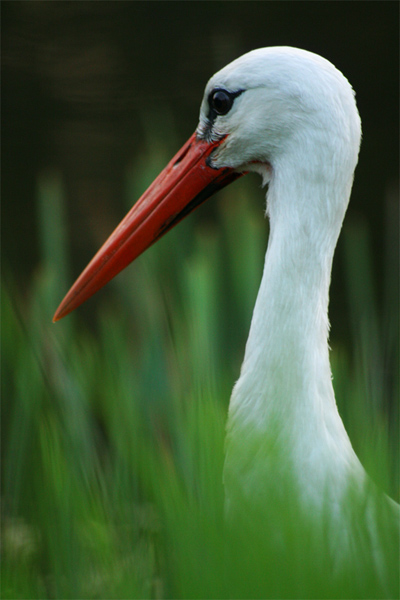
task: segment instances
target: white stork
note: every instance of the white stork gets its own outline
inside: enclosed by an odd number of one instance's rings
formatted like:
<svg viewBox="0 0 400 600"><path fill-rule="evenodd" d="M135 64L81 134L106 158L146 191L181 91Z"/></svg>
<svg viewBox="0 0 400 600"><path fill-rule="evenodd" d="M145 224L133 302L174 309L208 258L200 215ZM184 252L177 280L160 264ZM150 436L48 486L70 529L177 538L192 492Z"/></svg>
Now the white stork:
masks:
<svg viewBox="0 0 400 600"><path fill-rule="evenodd" d="M272 47L252 51L235 60L212 77L206 86L196 131L125 217L71 288L55 314L55 322L80 305L214 192L247 172L256 171L268 186L267 203L270 231L263 276L254 311L241 372L232 394L229 410L224 478L229 512L237 502L261 503L277 490L281 474L290 473L297 487L299 498L317 514L327 509L340 519L345 496L352 490L362 491L368 479L353 449L336 406L330 371L328 340L328 306L332 259L348 203L360 146L361 126L353 91L347 79L327 60L310 52L289 47Z"/></svg>

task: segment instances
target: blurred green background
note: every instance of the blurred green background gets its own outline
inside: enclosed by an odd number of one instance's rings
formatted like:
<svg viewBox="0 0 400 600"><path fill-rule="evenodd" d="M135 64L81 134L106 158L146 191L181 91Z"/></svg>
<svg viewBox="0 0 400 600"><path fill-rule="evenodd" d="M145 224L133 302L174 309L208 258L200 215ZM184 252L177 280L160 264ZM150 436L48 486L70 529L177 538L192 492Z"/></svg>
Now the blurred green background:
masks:
<svg viewBox="0 0 400 600"><path fill-rule="evenodd" d="M2 2L2 304L2 400L3 598L82 597L354 597L362 592L346 582L333 583L300 571L295 546L285 582L260 562L260 589L248 588L255 574L234 560L228 575L236 581L233 589L221 575L221 515L223 500L221 477L225 415L232 386L239 372L268 237L268 223L263 219L264 195L257 176L244 177L204 205L76 313L54 326L50 320L65 292L112 229L195 128L204 85L214 72L247 50L268 45L296 45L327 57L346 75L356 90L364 137L351 201L334 262L330 308L333 376L339 408L357 453L376 482L398 500L398 232L398 4L394 2ZM259 548L254 538L244 540L248 547ZM198 572L207 555L210 569ZM362 579L371 596L372 582Z"/></svg>

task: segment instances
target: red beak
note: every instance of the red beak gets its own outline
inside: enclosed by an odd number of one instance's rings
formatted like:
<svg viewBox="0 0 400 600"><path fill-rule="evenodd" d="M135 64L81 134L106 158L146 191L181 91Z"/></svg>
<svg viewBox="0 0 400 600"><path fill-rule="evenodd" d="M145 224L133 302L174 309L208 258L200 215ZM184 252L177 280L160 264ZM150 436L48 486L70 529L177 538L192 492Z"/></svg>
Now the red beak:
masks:
<svg viewBox="0 0 400 600"><path fill-rule="evenodd" d="M221 144L222 140L211 143L197 139L194 133L128 213L94 257L63 299L53 318L54 323L74 310L105 285L131 262L204 201L217 191L242 175L229 168L215 169L209 166L208 159L213 150Z"/></svg>

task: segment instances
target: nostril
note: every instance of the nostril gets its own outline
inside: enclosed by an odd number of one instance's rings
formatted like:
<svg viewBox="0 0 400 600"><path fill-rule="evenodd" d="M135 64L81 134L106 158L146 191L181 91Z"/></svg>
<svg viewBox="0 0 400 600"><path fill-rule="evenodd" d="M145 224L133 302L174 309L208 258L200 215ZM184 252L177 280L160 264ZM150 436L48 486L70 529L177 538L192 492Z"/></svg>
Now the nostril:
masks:
<svg viewBox="0 0 400 600"><path fill-rule="evenodd" d="M192 145L191 142L190 144L186 146L176 160L173 165L174 167L178 165L185 157L190 149Z"/></svg>

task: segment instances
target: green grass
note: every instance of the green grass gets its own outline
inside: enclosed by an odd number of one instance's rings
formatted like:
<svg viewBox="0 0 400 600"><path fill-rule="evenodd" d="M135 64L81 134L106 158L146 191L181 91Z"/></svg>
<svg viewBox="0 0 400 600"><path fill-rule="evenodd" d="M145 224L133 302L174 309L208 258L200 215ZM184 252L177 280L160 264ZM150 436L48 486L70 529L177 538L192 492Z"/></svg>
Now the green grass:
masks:
<svg viewBox="0 0 400 600"><path fill-rule="evenodd" d="M262 192L243 180L232 186L216 205L214 222L187 219L111 284L110 290L92 303L94 314L86 307L55 325L50 322L55 309L71 282L68 245L65 237L63 188L59 177L46 173L38 183L38 211L42 244L42 262L28 288L22 294L5 264L2 303L3 339L3 457L2 598L334 598L393 597L397 593L396 548L390 556L393 578L379 583L368 568L349 563L348 571L335 579L323 535L313 535L312 514L299 521L287 506L281 509L283 549L276 539L272 522L263 525L258 515L246 513L231 529L224 523L222 475L225 419L231 388L238 375L254 302L260 280L267 238L267 223L261 219ZM344 230L344 250L351 315L351 346L336 344L331 355L338 404L357 452L376 482L395 497L398 490L398 381L396 374L398 355L396 302L386 302L384 311L376 309L367 229L357 224ZM127 179L127 204L138 197L137 182L130 173ZM167 151L159 144L159 167L167 160ZM147 173L141 183L142 190L155 173Z"/></svg>

